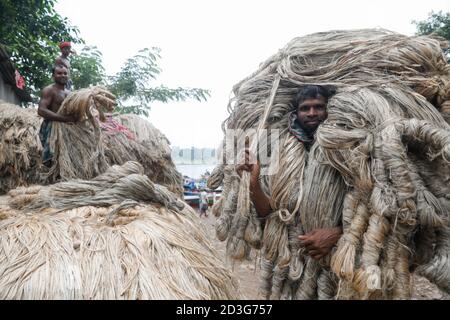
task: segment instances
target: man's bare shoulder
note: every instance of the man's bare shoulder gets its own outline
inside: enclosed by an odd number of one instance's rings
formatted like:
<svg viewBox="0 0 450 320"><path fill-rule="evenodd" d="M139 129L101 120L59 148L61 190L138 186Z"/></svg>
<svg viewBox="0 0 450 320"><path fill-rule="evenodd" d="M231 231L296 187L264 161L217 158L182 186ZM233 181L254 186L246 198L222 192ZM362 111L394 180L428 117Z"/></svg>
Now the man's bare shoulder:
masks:
<svg viewBox="0 0 450 320"><path fill-rule="evenodd" d="M46 95L53 94L56 92L56 88L55 88L54 84L50 85L49 85L44 88L43 87L42 94L42 95Z"/></svg>

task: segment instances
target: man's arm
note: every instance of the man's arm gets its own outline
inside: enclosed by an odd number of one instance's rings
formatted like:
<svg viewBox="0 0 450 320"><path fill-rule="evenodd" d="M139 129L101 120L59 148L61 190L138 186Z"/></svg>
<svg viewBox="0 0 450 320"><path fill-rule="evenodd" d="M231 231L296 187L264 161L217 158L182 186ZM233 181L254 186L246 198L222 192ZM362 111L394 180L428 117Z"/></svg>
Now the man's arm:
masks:
<svg viewBox="0 0 450 320"><path fill-rule="evenodd" d="M304 235L299 236L300 245L306 249L308 253L313 259L318 260L329 254L342 235L343 231L341 226L336 227L315 229ZM260 171L259 163L255 160L250 164L251 153L247 150L245 152L244 163L240 164L236 167L236 170L241 177L242 175L242 171L250 172L250 185L251 199L259 216L261 217L265 217L273 211L270 205L270 201L269 199L262 189L259 179Z"/></svg>
<svg viewBox="0 0 450 320"><path fill-rule="evenodd" d="M270 205L270 201L269 199L262 189L260 182L258 178L254 179L251 176L250 185L250 196L258 215L261 217L265 217L267 216L273 211Z"/></svg>
<svg viewBox="0 0 450 320"><path fill-rule="evenodd" d="M246 150L245 153L244 163L237 166L236 169L239 175L242 176L242 171L250 172L250 196L253 203L255 207L257 214L261 217L265 217L270 214L272 210L269 199L262 189L259 179L260 173L260 168L259 163L255 159L254 163L250 163L250 154L248 150Z"/></svg>
<svg viewBox="0 0 450 320"><path fill-rule="evenodd" d="M70 117L57 114L49 109L49 105L50 106L52 102L53 96L52 90L49 88L44 88L42 92L41 98L39 102L38 111L38 115L42 116L44 119L53 121L66 122L73 122L73 119Z"/></svg>

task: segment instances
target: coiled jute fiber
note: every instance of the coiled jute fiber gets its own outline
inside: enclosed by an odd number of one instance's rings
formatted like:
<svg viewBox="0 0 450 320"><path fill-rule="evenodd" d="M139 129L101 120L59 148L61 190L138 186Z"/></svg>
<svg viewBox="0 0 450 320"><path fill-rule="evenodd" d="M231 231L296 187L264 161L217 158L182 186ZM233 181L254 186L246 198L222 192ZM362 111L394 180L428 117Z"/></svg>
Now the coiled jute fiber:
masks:
<svg viewBox="0 0 450 320"><path fill-rule="evenodd" d="M257 134L263 129L280 129L279 149L271 155L279 157L279 171L259 178L274 210L266 220L258 218L249 197L249 176L245 171L241 179L230 163L220 164L215 171L210 186L224 185L223 198L214 209L218 217L216 228L219 239L227 241L228 255L237 260L247 258L251 248L261 250L262 297L276 299L408 299L411 295L410 272L415 270L449 293L450 273L449 223L450 205L450 128L449 124L450 88L450 68L442 49L448 45L441 39L427 36L409 37L386 30L369 29L362 30L322 32L294 39L277 53L261 64L258 70L234 86L232 98L228 107L230 114L223 125L224 134L236 129L256 129ZM315 143L309 151L288 132L288 113L296 109L293 100L300 87L308 84L326 85L334 88L337 92L328 102L329 117L317 130ZM300 247L297 237L314 229L341 225L344 232L332 254L319 261L312 260ZM260 147L253 140L250 147L255 155Z"/></svg>
<svg viewBox="0 0 450 320"><path fill-rule="evenodd" d="M104 173L91 180L73 180L48 186L22 187L9 192L9 206L0 208L0 299L239 299L240 295L230 270L226 267L210 244L195 212L165 187L154 183L145 175L143 166L135 162L128 162L121 166L112 166Z"/></svg>

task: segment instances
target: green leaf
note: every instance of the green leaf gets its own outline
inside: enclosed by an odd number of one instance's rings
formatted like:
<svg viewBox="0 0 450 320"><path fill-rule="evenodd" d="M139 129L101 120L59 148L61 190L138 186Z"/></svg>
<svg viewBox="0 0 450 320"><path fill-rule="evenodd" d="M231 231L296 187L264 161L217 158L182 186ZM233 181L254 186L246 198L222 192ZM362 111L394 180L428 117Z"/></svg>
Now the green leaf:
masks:
<svg viewBox="0 0 450 320"><path fill-rule="evenodd" d="M450 12L444 13L440 11L436 13L432 11L427 19L423 21L412 21L416 26L416 31L417 35L425 35L434 34L442 37L449 41L450 41ZM450 61L450 48L444 50Z"/></svg>

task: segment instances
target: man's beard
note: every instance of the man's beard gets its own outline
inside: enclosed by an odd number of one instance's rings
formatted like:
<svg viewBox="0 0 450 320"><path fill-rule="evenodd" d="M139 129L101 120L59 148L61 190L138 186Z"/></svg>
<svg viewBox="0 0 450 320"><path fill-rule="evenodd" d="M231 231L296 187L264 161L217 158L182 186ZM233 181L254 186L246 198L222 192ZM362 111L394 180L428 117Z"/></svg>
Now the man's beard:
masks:
<svg viewBox="0 0 450 320"><path fill-rule="evenodd" d="M298 121L297 121L300 126L304 131L310 135L312 135L316 132L318 128L324 121L322 120L318 120L319 124L315 127L313 128L309 128L305 125L302 124Z"/></svg>
<svg viewBox="0 0 450 320"><path fill-rule="evenodd" d="M55 83L62 85L66 85L68 81L69 80L55 80Z"/></svg>

